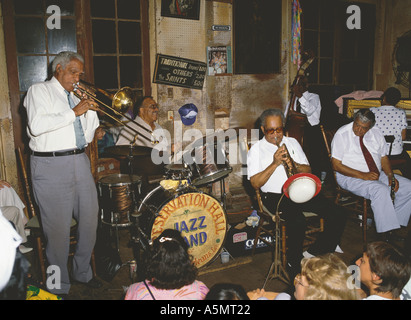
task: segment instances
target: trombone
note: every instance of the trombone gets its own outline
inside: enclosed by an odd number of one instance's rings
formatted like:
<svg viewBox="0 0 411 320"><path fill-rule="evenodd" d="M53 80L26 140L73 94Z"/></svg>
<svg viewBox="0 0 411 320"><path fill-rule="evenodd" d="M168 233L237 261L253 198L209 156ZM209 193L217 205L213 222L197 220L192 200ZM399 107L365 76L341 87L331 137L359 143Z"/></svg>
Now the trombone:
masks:
<svg viewBox="0 0 411 320"><path fill-rule="evenodd" d="M95 87L95 86L84 81L81 81L73 84L74 89L73 92L79 99L83 98L77 91L81 92L82 94L91 99L115 113L116 115L124 117L127 119L147 132L150 133L154 140L150 139L143 135L140 136L149 141L154 145L160 142L154 137L153 132L135 121L124 113L134 104L133 93L130 87L124 87L122 88L114 94L111 94L102 89ZM134 144L137 138L140 133L135 129L129 125L125 122L117 118L100 107L99 110L103 113L122 125L126 127L132 131L136 134L134 138L133 143ZM112 102L112 106L110 106L98 99L95 93L81 87L81 84L86 87L88 87L103 94L109 98Z"/></svg>

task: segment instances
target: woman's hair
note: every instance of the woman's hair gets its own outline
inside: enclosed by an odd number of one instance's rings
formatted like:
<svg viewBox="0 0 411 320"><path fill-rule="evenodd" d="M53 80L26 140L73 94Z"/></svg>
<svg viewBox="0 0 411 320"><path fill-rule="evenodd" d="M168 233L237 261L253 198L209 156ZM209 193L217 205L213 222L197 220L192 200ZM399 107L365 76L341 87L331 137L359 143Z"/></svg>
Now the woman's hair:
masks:
<svg viewBox="0 0 411 320"><path fill-rule="evenodd" d="M306 300L358 300L356 289L350 282L349 278L351 275L348 271L347 265L339 258L333 254L326 254L326 255L314 257L309 259L303 259L301 263L301 275L305 276L309 286L307 288L304 298Z"/></svg>
<svg viewBox="0 0 411 320"><path fill-rule="evenodd" d="M394 87L391 87L387 89L386 90L382 96L381 99L383 99L385 98L387 103L393 106L396 106L401 99L401 93L398 89Z"/></svg>
<svg viewBox="0 0 411 320"><path fill-rule="evenodd" d="M205 299L206 300L249 300L249 298L245 290L241 285L228 283L218 283L211 287Z"/></svg>
<svg viewBox="0 0 411 320"><path fill-rule="evenodd" d="M52 71L53 75L56 71L56 68L59 63L61 65L64 70L66 66L70 61L75 59L80 61L80 62L84 63L84 58L79 54L75 52L67 51L63 51L58 54L54 59L52 63Z"/></svg>
<svg viewBox="0 0 411 320"><path fill-rule="evenodd" d="M365 253L368 257L371 271L380 277L380 282L376 283L378 287L374 290L381 293L390 292L394 298L398 298L400 295L404 287L410 279L410 263L406 256L389 243L381 241L369 243Z"/></svg>
<svg viewBox="0 0 411 320"><path fill-rule="evenodd" d="M166 229L153 242L151 254L148 257L147 262L146 277L155 288L160 289L177 289L189 284L193 283L196 279L198 271L194 264L192 263L192 259L188 252L188 246L184 239L179 231L170 229Z"/></svg>

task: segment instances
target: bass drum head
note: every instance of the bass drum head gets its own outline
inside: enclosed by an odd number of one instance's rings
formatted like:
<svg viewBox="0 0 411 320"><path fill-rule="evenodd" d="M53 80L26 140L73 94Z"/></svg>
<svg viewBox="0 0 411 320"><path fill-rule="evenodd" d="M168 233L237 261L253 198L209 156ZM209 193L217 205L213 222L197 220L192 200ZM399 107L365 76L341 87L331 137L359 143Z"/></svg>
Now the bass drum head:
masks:
<svg viewBox="0 0 411 320"><path fill-rule="evenodd" d="M151 231L151 238L155 239L166 229L174 229L179 230L189 246L189 254L193 257L193 261L197 268L205 266L212 261L219 253L225 241L227 230L227 220L225 211L219 202L213 197L204 193L194 192L189 192L178 195L164 204L158 212L158 214L154 221Z"/></svg>

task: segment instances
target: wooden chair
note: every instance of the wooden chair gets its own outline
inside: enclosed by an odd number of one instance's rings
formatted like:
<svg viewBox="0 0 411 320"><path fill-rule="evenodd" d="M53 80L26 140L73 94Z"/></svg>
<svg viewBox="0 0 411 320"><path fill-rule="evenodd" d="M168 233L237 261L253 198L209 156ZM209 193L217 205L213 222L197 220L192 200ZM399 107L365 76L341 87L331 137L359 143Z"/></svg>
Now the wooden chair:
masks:
<svg viewBox="0 0 411 320"><path fill-rule="evenodd" d="M372 213L370 206L370 200L360 196L358 196L344 189L339 186L336 178L336 174L333 169L333 181L336 187L335 194L335 203L348 209L361 216L361 222L363 234L363 246L365 250L367 243L367 221L369 217ZM328 132L328 137L323 126L320 126L330 162L332 167L331 158L332 160L331 151L331 143L334 133L332 132Z"/></svg>
<svg viewBox="0 0 411 320"><path fill-rule="evenodd" d="M30 229L30 237L34 238L35 246L35 251L37 255L36 259L39 267L40 275L41 279L40 283L45 284L47 279L46 266L47 262L45 252L45 241L41 226L41 219L39 214L37 214L37 207L36 207L32 197L32 192L24 160L20 148L18 148L17 153L21 168L21 171L24 182L25 193L27 202L27 207L29 215L29 220L25 227ZM70 249L69 256L73 256L77 242L76 237L76 232L77 222L73 217L71 224ZM93 251L91 259L91 264L94 276L96 276L96 267L94 253Z"/></svg>

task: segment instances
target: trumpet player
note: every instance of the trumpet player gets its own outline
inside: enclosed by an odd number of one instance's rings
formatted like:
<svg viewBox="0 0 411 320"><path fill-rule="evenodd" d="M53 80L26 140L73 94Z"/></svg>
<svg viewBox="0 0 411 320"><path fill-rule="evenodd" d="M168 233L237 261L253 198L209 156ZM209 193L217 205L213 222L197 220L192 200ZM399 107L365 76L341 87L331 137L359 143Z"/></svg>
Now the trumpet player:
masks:
<svg viewBox="0 0 411 320"><path fill-rule="evenodd" d="M34 197L39 208L44 235L47 241L46 252L48 263L52 266L57 267L61 277L56 281L47 281L48 291L62 296L68 294L71 286L67 265L69 253L70 237L70 229L72 217L76 218L78 230L78 244L73 258L72 279L93 288L101 286L101 282L93 277L90 261L96 238L98 211L98 202L96 186L90 168L90 161L84 152L86 147L93 139L95 131L99 125L99 121L93 101L86 98L81 100L73 95L74 85L84 73L84 60L82 56L73 52L62 52L57 55L52 63L53 76L51 80L35 84L30 87L24 102L28 120L27 131L29 138L31 175Z"/></svg>
<svg viewBox="0 0 411 320"><path fill-rule="evenodd" d="M287 253L288 273L291 280L300 270L300 262L303 257L334 252L338 245L345 225L345 215L343 210L324 198L321 193L306 203L298 204L286 197L282 197L282 188L290 175L298 173L310 173L311 169L308 161L301 147L296 139L284 135L284 117L282 111L278 109L270 109L263 112L260 118L261 127L264 137L252 146L248 153L247 162L248 178L255 189L260 189L263 203L270 212L275 213L280 199L279 211L286 224L287 242L288 249ZM306 221L303 211L313 212L324 218L325 222L324 232L319 235L316 242L303 254L303 242L305 237Z"/></svg>

